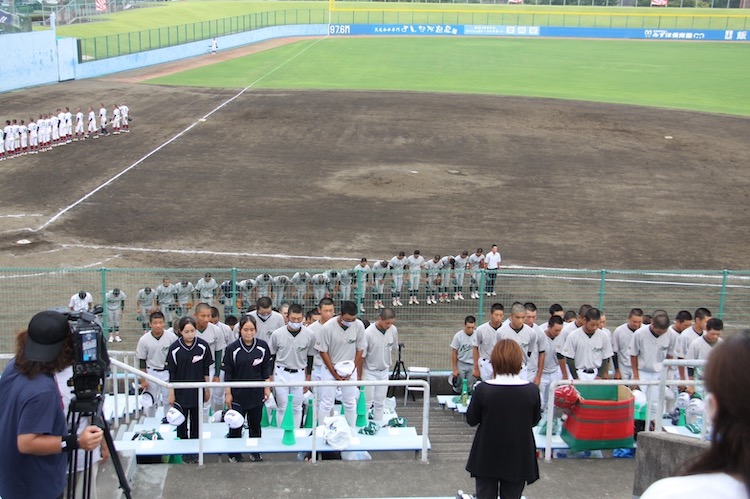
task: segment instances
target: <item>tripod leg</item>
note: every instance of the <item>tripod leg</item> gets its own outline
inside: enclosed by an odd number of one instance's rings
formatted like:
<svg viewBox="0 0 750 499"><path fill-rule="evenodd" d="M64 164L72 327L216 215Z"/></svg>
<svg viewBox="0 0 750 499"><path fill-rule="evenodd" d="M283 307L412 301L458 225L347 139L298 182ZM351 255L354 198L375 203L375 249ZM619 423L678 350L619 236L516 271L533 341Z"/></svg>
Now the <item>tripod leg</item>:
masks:
<svg viewBox="0 0 750 499"><path fill-rule="evenodd" d="M104 433L104 440L110 452L110 458L117 474L120 486L126 499L131 499L131 489L126 477L117 453L115 447L107 420L103 417L103 413L100 413L101 422Z"/></svg>

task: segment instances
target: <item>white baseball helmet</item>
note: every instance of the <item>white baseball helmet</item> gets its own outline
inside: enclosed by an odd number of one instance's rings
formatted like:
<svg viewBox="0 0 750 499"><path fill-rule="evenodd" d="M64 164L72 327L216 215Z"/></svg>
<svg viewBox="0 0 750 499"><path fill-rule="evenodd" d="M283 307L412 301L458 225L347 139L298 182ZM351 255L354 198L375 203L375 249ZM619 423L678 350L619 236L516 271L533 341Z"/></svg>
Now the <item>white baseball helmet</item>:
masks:
<svg viewBox="0 0 750 499"><path fill-rule="evenodd" d="M636 389L632 391L632 392L634 396L634 402L636 407L641 407L647 404L647 398L646 395L640 390Z"/></svg>
<svg viewBox="0 0 750 499"><path fill-rule="evenodd" d="M144 409L150 408L154 406L154 398L152 394L148 392L143 392L140 396L139 398L140 406Z"/></svg>
<svg viewBox="0 0 750 499"><path fill-rule="evenodd" d="M233 409L229 409L224 415L224 421L228 425L230 429L235 429L242 428L244 421L244 417L237 411Z"/></svg>
<svg viewBox="0 0 750 499"><path fill-rule="evenodd" d="M166 418L168 423L173 426L178 426L182 425L185 421L185 417L181 409L181 405L175 402L174 406L169 409L166 414Z"/></svg>
<svg viewBox="0 0 750 499"><path fill-rule="evenodd" d="M675 402L675 408L682 409L686 409L688 406L690 402L690 396L687 392L682 392L677 398Z"/></svg>
<svg viewBox="0 0 750 499"><path fill-rule="evenodd" d="M337 362L334 367L339 376L344 377L350 376L354 372L355 366L354 362L349 360Z"/></svg>
<svg viewBox="0 0 750 499"><path fill-rule="evenodd" d="M691 416L702 416L705 409L705 405L704 401L698 398L694 398L690 400L687 408L686 413Z"/></svg>

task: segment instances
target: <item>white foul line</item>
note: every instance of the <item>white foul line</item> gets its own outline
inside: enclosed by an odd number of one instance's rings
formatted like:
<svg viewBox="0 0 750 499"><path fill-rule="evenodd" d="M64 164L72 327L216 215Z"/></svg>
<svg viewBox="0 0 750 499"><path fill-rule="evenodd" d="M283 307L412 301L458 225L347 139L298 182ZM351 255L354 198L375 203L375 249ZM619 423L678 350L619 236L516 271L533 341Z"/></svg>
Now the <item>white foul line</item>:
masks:
<svg viewBox="0 0 750 499"><path fill-rule="evenodd" d="M248 90L264 79L296 58L324 39L329 37L327 36L319 39L254 81L232 97L228 99L177 134L170 139L160 145L126 168L73 203L64 208L58 212L43 224L36 229L29 229L33 232L37 232L44 229L56 221L66 213L112 183L119 178L130 171L150 157L185 134L201 122L206 121L207 118L233 101L242 95Z"/></svg>

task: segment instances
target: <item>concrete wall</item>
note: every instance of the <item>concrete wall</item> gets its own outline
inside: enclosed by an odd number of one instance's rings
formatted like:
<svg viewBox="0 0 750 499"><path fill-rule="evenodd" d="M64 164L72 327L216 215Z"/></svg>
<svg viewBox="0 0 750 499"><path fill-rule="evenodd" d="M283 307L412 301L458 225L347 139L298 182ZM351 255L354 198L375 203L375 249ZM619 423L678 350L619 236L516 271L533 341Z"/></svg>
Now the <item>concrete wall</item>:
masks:
<svg viewBox="0 0 750 499"><path fill-rule="evenodd" d="M0 92L36 85L51 83L59 81L58 54L54 32L44 31L1 35L0 43L4 54L0 71Z"/></svg>
<svg viewBox="0 0 750 499"><path fill-rule="evenodd" d="M647 432L638 433L635 474L633 489L633 495L638 498L653 482L666 477L678 475L689 461L708 448L709 442L689 437L665 433Z"/></svg>

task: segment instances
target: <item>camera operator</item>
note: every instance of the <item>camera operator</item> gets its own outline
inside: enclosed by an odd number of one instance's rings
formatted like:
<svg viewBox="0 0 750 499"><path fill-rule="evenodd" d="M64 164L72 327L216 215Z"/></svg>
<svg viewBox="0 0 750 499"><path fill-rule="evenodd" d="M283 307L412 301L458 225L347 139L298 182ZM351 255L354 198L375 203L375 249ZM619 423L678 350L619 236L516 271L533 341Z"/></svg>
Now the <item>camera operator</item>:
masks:
<svg viewBox="0 0 750 499"><path fill-rule="evenodd" d="M67 318L58 312L46 311L37 314L32 318L27 329L17 335L16 356L5 369L0 380L0 489L0 494L4 499L27 498L61 498L65 491L67 471L67 453L78 448L90 451L102 444L103 431L95 426L88 426L79 435L69 434L60 394L53 375L73 363L71 329Z"/></svg>

